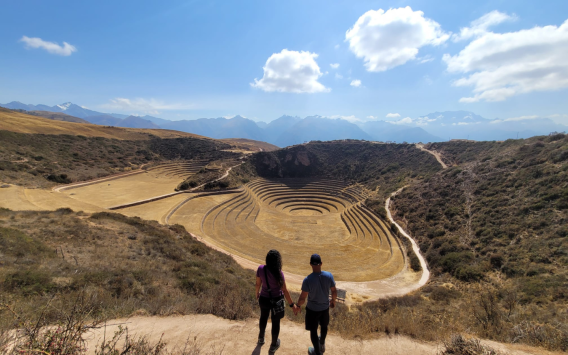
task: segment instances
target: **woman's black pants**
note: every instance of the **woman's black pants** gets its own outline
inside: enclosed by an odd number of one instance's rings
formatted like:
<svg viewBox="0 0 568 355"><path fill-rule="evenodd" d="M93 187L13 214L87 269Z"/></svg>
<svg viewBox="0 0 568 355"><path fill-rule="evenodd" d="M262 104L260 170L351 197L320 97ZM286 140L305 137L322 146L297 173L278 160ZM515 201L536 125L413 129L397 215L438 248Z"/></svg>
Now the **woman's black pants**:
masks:
<svg viewBox="0 0 568 355"><path fill-rule="evenodd" d="M269 299L264 297L260 297L259 301L261 313L259 323L259 338L264 337L269 317L271 312L270 307L270 303ZM272 323L271 333L272 337L272 344L276 344L277 342L280 330L280 318L271 317Z"/></svg>

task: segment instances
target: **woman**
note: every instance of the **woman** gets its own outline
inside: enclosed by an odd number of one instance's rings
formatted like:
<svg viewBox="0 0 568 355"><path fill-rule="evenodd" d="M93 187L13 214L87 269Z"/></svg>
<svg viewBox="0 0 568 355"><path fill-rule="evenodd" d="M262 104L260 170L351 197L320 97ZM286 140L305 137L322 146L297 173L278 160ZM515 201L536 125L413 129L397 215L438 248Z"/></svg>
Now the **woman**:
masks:
<svg viewBox="0 0 568 355"><path fill-rule="evenodd" d="M268 353L274 353L280 346L280 340L278 337L280 330L280 320L284 315L284 310L275 313L273 304L285 297L290 307L296 311L296 306L293 302L287 289L282 270L282 259L280 253L276 250L270 250L266 257L266 265L259 265L256 275L256 296L259 301L259 305L261 310L259 325L260 330L258 340L259 345L265 344L264 337L269 315L271 314L272 326L271 332L272 338L272 342Z"/></svg>

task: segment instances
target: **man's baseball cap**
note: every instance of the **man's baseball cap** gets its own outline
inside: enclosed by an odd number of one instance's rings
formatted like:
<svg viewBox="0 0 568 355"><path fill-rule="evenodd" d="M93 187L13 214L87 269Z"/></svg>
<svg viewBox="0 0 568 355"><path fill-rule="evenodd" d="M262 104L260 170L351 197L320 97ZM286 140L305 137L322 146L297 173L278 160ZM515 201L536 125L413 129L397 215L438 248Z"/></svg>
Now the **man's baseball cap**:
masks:
<svg viewBox="0 0 568 355"><path fill-rule="evenodd" d="M313 254L310 259L310 264L313 265L321 265L322 263L320 255L316 254Z"/></svg>

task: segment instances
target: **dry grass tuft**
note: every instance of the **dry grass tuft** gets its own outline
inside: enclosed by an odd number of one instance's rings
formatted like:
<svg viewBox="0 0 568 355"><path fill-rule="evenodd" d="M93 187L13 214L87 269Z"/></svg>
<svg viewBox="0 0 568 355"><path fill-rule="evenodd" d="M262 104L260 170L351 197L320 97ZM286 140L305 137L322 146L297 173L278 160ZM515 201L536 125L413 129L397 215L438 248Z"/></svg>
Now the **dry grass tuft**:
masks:
<svg viewBox="0 0 568 355"><path fill-rule="evenodd" d="M461 335L457 334L452 336L451 340L444 342L445 349L438 354L441 355L501 355L501 353L487 346L481 344L481 342L477 339L473 339L465 340Z"/></svg>

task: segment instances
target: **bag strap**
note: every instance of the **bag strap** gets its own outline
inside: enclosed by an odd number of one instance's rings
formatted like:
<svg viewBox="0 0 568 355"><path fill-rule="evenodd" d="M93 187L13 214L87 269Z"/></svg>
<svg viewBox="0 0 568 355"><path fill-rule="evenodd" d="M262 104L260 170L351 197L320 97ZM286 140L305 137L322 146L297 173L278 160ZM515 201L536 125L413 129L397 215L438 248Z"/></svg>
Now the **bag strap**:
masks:
<svg viewBox="0 0 568 355"><path fill-rule="evenodd" d="M322 291L325 293L323 294L327 294L327 295L329 298L329 290L327 290L327 293L324 291L326 291L321 279L322 274L323 276L323 270L318 277Z"/></svg>
<svg viewBox="0 0 568 355"><path fill-rule="evenodd" d="M264 272L266 281L266 285L267 291L269 295L269 299L272 299L271 294L271 289L269 284L267 270L266 271L267 267L265 264L263 268Z"/></svg>

